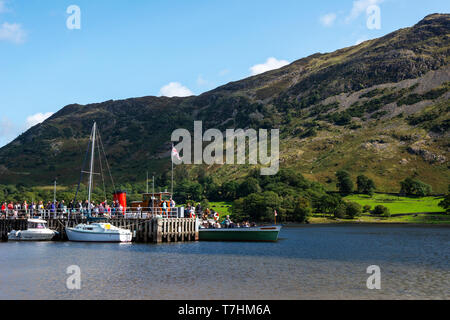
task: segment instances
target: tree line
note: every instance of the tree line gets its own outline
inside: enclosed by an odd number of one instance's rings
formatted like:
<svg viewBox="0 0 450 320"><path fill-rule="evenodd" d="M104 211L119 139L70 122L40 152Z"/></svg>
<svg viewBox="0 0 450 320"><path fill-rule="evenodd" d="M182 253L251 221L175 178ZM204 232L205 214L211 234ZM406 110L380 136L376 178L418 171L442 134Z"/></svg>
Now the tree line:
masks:
<svg viewBox="0 0 450 320"><path fill-rule="evenodd" d="M279 221L306 223L314 213L330 214L337 218L344 218L353 219L365 213L387 217L391 215L388 208L381 206L373 208L344 200L345 196L353 193L373 195L376 189L374 181L363 175L358 176L354 182L349 172L341 170L336 173L337 185L337 193L328 192L322 184L308 180L300 173L292 169L281 169L277 175L271 176L261 176L257 170L252 171L242 178L221 183L205 169L200 167L194 176L189 176L186 170L177 170L174 183L174 199L178 204L195 203L202 202L202 206L208 206L210 201L215 202L224 201L232 203L230 214L237 221L249 220L259 222L271 222L274 218L274 212L277 211ZM53 188L28 187L22 184L17 185L0 185L0 201L11 201L16 202L49 201L53 200ZM400 182L400 192L405 195L420 196L429 195L432 191L431 187L415 178L408 178ZM128 202L142 200L142 194L147 191L147 183L138 183L118 185L117 190L126 190ZM165 172L156 177L155 184L156 191L170 190L171 184L170 173ZM112 199L113 189L96 187L93 192L93 201L98 202ZM76 186L58 189L57 200L70 201L74 199ZM87 190L86 185L81 185L77 199L84 200L87 196ZM440 204L448 213L450 201L448 195ZM153 192L150 184L149 192Z"/></svg>

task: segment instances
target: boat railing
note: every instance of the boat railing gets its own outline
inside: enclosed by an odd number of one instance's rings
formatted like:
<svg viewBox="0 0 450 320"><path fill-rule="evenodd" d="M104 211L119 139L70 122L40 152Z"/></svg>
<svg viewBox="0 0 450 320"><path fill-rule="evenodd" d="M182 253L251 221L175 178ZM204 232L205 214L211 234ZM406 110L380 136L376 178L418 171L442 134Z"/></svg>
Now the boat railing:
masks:
<svg viewBox="0 0 450 320"><path fill-rule="evenodd" d="M168 218L178 218L183 216L181 213L185 211L180 208L166 208L154 207L142 208L130 207L124 208L118 207L120 208L112 208L106 209L97 208L89 210L85 208L77 209L64 208L48 209L28 209L12 210L10 209L0 212L0 219L16 219L39 218L47 219L52 218L56 219L59 218L87 218L88 216L95 217L102 217L114 219L116 218L139 219L149 219L157 217Z"/></svg>

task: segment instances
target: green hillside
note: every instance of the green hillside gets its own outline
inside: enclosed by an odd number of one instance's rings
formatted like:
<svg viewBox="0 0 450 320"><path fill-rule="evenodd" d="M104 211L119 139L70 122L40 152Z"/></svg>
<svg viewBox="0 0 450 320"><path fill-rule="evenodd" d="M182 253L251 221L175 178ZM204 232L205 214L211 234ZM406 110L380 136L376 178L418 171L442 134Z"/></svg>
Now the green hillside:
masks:
<svg viewBox="0 0 450 320"><path fill-rule="evenodd" d="M450 66L450 14L434 14L427 17L416 25L355 46L324 54L319 53L294 62L286 67L225 85L202 95L182 98L146 97L84 105L75 104L66 106L43 123L33 127L6 146L0 149L0 184L23 184L29 186L49 185L56 176L60 184L72 186L77 183L92 124L97 120L115 180L120 184L134 184L144 182L147 171L155 172L161 182L170 168L170 135L176 128L192 130L194 120L203 120L203 129L216 128L223 130L230 128L279 128L281 133L281 167L293 169L310 180L322 183L329 190L336 190L335 172L343 168L355 177L363 173L374 181L380 191L399 192L399 181L411 176L417 177L433 187L434 192L445 193L450 180L448 161L449 156ZM243 179L255 166L224 166L200 167L218 184ZM199 168L194 166L184 166L176 170L176 177L198 179Z"/></svg>

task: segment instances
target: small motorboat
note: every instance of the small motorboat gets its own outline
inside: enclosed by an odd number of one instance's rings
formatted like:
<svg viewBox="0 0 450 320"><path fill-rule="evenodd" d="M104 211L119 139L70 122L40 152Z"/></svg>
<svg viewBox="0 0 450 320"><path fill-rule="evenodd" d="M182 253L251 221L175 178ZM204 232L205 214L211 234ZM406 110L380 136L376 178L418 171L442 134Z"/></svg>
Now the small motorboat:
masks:
<svg viewBox="0 0 450 320"><path fill-rule="evenodd" d="M8 240L13 241L50 241L58 232L52 230L47 227L47 221L38 219L29 219L28 221L27 230L21 230L17 231L15 230L11 231L8 235Z"/></svg>
<svg viewBox="0 0 450 320"><path fill-rule="evenodd" d="M93 223L91 224L80 224L73 228L66 228L66 233L69 241L84 242L132 242L132 232L129 230L116 227L108 223Z"/></svg>
<svg viewBox="0 0 450 320"><path fill-rule="evenodd" d="M270 242L277 242L279 234L281 230L281 226L261 226L263 227L239 228L199 228L199 241L241 241Z"/></svg>

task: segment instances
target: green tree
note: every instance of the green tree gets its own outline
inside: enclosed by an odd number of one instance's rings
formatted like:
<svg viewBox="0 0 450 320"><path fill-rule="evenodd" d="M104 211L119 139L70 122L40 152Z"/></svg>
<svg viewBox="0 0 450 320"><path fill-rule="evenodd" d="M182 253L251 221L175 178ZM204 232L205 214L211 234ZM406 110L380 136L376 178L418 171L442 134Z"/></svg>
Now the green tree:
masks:
<svg viewBox="0 0 450 320"><path fill-rule="evenodd" d="M322 196L316 201L315 202L314 206L317 212L324 213L333 214L336 207L342 202L342 198L338 195L337 194L333 194L329 195L330 194L326 194Z"/></svg>
<svg viewBox="0 0 450 320"><path fill-rule="evenodd" d="M346 211L346 207L347 207L345 203L343 201L334 208L333 214L335 218L337 218L341 219L345 218L347 212Z"/></svg>
<svg viewBox="0 0 450 320"><path fill-rule="evenodd" d="M295 201L294 214L294 219L299 222L304 223L308 222L310 217L312 213L312 209L310 203L307 199L302 197L298 197Z"/></svg>
<svg viewBox="0 0 450 320"><path fill-rule="evenodd" d="M227 200L232 201L238 198L237 196L237 192L239 187L239 184L238 183L234 181L230 181L223 184L221 190L222 188L222 196L224 200Z"/></svg>
<svg viewBox="0 0 450 320"><path fill-rule="evenodd" d="M353 202L349 202L347 203L346 204L346 216L351 219L361 216L362 212L362 207L360 204Z"/></svg>
<svg viewBox="0 0 450 320"><path fill-rule="evenodd" d="M400 191L402 194L418 196L423 197L428 195L431 194L432 190L431 186L417 179L411 178L407 178L401 182L401 191Z"/></svg>
<svg viewBox="0 0 450 320"><path fill-rule="evenodd" d="M273 213L280 208L281 204L281 200L279 196L273 192L267 191L262 193L257 193L251 194L245 198L244 198L241 210L247 215L254 221L269 222L273 221L274 217Z"/></svg>
<svg viewBox="0 0 450 320"><path fill-rule="evenodd" d="M237 192L237 197L245 197L251 194L260 192L261 190L257 179L250 177L243 181L239 186Z"/></svg>
<svg viewBox="0 0 450 320"><path fill-rule="evenodd" d="M366 176L365 175L361 175L357 177L357 189L358 193L362 194L366 194L372 196L374 193L375 188L376 190L375 184L373 181Z"/></svg>
<svg viewBox="0 0 450 320"><path fill-rule="evenodd" d="M338 181L337 185L338 189L341 194L349 194L353 192L353 190L354 186L349 173L345 170L341 170L336 173L336 176L338 180Z"/></svg>
<svg viewBox="0 0 450 320"><path fill-rule="evenodd" d="M450 214L450 186L449 184L448 191L448 192L444 199L444 200L439 203L439 206L445 209L447 214Z"/></svg>

